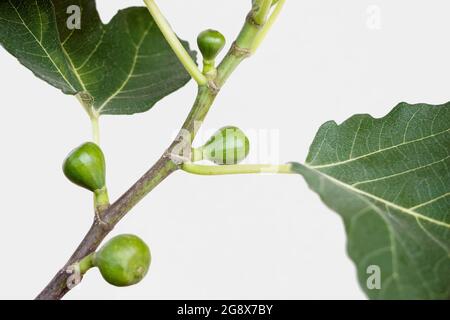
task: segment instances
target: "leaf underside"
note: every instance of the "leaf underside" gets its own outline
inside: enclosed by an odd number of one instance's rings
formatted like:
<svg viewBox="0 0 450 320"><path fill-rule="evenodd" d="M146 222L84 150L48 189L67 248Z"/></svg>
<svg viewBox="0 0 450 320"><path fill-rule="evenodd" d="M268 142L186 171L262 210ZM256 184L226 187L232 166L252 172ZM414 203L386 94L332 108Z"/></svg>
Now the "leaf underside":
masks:
<svg viewBox="0 0 450 320"><path fill-rule="evenodd" d="M0 44L36 75L67 94L83 93L92 103L92 108L99 114L130 114L147 111L159 100L185 85L190 80L189 76L169 46L146 8L135 7L119 11L107 25L103 24L96 9L95 0L1 0L0 5ZM67 11L73 4L81 8L81 29L68 28L67 23L71 16ZM190 51L191 56L195 59L195 53ZM188 50L188 43L182 42Z"/></svg>
<svg viewBox="0 0 450 320"><path fill-rule="evenodd" d="M356 265L360 284L368 296L373 299L450 299L450 104L435 106L423 104L411 105L402 103L384 118L375 119L368 115L355 115L339 126L334 122L325 123L320 129L310 149L306 164L294 164L295 171L303 175L309 185L329 207L342 216L348 237L348 253ZM371 274L369 266L377 266L381 272L381 288L368 287L367 282Z"/></svg>

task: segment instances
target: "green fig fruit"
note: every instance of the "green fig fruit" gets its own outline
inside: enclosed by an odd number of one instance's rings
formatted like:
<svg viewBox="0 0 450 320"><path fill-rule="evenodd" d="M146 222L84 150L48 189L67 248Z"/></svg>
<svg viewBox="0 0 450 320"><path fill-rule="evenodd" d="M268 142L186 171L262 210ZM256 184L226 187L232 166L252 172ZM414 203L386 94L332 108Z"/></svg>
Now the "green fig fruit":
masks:
<svg viewBox="0 0 450 320"><path fill-rule="evenodd" d="M205 61L213 61L222 50L226 43L225 37L218 31L209 29L200 33L197 39L198 46L202 54Z"/></svg>
<svg viewBox="0 0 450 320"><path fill-rule="evenodd" d="M228 126L222 128L215 133L202 147L193 149L192 152L192 159L194 162L206 159L218 165L231 165L240 163L248 156L250 149L249 145L249 140L243 131L236 127L232 126Z"/></svg>
<svg viewBox="0 0 450 320"><path fill-rule="evenodd" d="M142 280L147 273L151 262L151 254L149 249L145 242L135 235L124 234L115 237L110 240L98 251L93 255L93 265L99 268L103 278L109 283L115 286L121 287L134 285Z"/></svg>
<svg viewBox="0 0 450 320"><path fill-rule="evenodd" d="M103 153L99 146L91 142L87 142L72 151L65 160L63 164L63 171L65 175L70 181L79 186L94 192L105 187L105 166L105 158Z"/></svg>

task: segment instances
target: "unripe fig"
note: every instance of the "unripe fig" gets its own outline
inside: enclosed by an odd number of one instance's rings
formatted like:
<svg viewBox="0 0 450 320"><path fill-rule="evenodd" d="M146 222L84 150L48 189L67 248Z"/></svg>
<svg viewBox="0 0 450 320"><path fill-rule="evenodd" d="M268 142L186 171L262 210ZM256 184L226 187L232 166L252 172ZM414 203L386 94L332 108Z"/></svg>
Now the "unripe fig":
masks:
<svg viewBox="0 0 450 320"><path fill-rule="evenodd" d="M105 160L104 155L99 146L91 142L87 142L72 151L65 160L63 164L63 171L65 175L70 181L79 186L94 192L105 187Z"/></svg>
<svg viewBox="0 0 450 320"><path fill-rule="evenodd" d="M232 126L228 126L220 129L210 138L206 144L199 148L193 149L193 161L197 161L205 159L213 162L219 165L231 165L240 163L248 156L250 148L249 140L243 131L236 127Z"/></svg>
<svg viewBox="0 0 450 320"><path fill-rule="evenodd" d="M138 236L125 234L114 237L110 240L98 251L93 255L93 265L99 268L103 278L109 283L115 286L121 287L134 285L142 280L147 273L151 262L151 254L147 245Z"/></svg>
<svg viewBox="0 0 450 320"><path fill-rule="evenodd" d="M197 39L198 46L202 54L205 61L213 61L222 50L224 47L226 42L225 37L218 31L209 29L200 33Z"/></svg>

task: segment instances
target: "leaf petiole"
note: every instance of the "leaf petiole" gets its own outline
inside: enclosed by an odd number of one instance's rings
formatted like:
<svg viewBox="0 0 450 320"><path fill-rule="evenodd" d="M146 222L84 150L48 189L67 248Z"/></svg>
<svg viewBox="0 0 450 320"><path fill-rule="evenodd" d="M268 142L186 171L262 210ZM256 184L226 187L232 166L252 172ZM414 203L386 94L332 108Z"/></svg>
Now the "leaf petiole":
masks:
<svg viewBox="0 0 450 320"><path fill-rule="evenodd" d="M187 71L196 82L201 86L207 84L207 79L198 67L181 43L162 13L157 5L154 0L143 0L153 18L160 29L166 40L176 55Z"/></svg>
<svg viewBox="0 0 450 320"><path fill-rule="evenodd" d="M238 165L201 165L190 163L185 163L181 165L181 169L186 172L198 175L224 175L247 174L260 174L264 173L281 174L294 174L291 164L278 165L262 164Z"/></svg>
<svg viewBox="0 0 450 320"><path fill-rule="evenodd" d="M99 118L98 116L94 116L90 118L91 120L92 130L93 138L93 142L94 142L98 145L100 145L100 131L99 122Z"/></svg>
<svg viewBox="0 0 450 320"><path fill-rule="evenodd" d="M84 92L81 92L76 95L76 97L88 115L90 119L92 128L93 140L97 145L100 145L100 136L99 119L100 115L99 114L92 106L92 98L88 93Z"/></svg>

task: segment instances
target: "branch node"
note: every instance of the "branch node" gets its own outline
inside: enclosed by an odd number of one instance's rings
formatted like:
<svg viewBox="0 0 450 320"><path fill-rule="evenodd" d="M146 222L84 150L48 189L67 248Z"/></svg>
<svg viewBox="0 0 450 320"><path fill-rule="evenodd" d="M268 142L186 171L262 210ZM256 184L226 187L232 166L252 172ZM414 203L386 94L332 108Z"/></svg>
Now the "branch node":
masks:
<svg viewBox="0 0 450 320"><path fill-rule="evenodd" d="M254 11L252 10L246 17L246 19L247 23L248 23L256 27L257 28L262 28L263 26L263 24L261 24L255 21L254 15Z"/></svg>
<svg viewBox="0 0 450 320"><path fill-rule="evenodd" d="M66 268L65 272L70 275L67 279L66 284L67 288L70 290L74 288L76 286L81 282L82 278L80 267L78 263L75 263Z"/></svg>
<svg viewBox="0 0 450 320"><path fill-rule="evenodd" d="M216 95L220 92L221 88L220 87L214 80L210 80L207 85L210 91L215 95Z"/></svg>
<svg viewBox="0 0 450 320"><path fill-rule="evenodd" d="M166 154L165 152L164 157L169 159L173 162L178 166L182 165L183 163L190 162L191 159L189 157L185 156L170 152L171 151L166 151Z"/></svg>
<svg viewBox="0 0 450 320"><path fill-rule="evenodd" d="M102 228L103 230L110 231L114 228L113 227L110 223L105 222L101 217L99 212L97 211L96 210L95 216L94 223Z"/></svg>
<svg viewBox="0 0 450 320"><path fill-rule="evenodd" d="M189 131L182 129L174 141L171 147L165 151L162 158L170 159L173 163L179 167L183 163L191 161L191 135Z"/></svg>
<svg viewBox="0 0 450 320"><path fill-rule="evenodd" d="M249 49L239 47L236 42L233 42L231 50L233 55L239 58L247 58L251 56L252 55L252 51Z"/></svg>

